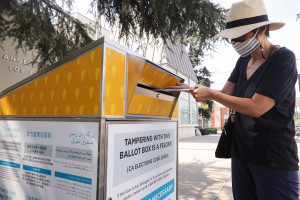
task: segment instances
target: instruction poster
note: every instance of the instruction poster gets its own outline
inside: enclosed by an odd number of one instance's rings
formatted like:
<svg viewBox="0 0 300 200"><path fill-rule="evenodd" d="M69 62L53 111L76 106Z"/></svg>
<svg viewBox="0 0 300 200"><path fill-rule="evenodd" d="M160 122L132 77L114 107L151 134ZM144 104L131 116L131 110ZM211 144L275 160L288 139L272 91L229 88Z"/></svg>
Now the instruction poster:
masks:
<svg viewBox="0 0 300 200"><path fill-rule="evenodd" d="M108 143L107 184L107 199L120 200L157 200L161 199L176 200L176 191L177 151L177 122L171 122L133 123L121 124L110 123L107 125L108 131Z"/></svg>
<svg viewBox="0 0 300 200"><path fill-rule="evenodd" d="M99 123L93 122L65 122L43 121L24 121L0 120L0 199L17 200L55 200L59 199L70 200L96 200L97 182L98 144Z"/></svg>

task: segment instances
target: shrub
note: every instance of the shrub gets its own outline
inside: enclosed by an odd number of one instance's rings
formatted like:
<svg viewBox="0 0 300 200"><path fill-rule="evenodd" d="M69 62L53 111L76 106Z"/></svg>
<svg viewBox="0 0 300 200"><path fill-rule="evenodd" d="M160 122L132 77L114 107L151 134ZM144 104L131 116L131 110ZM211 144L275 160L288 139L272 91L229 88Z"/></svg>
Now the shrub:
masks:
<svg viewBox="0 0 300 200"><path fill-rule="evenodd" d="M300 119L296 119L298 120L295 120L295 126L300 126Z"/></svg>
<svg viewBox="0 0 300 200"><path fill-rule="evenodd" d="M202 135L217 134L217 129L215 128L206 128L204 129L200 129Z"/></svg>
<svg viewBox="0 0 300 200"><path fill-rule="evenodd" d="M217 128L210 128L211 130L212 135L213 134L217 134Z"/></svg>

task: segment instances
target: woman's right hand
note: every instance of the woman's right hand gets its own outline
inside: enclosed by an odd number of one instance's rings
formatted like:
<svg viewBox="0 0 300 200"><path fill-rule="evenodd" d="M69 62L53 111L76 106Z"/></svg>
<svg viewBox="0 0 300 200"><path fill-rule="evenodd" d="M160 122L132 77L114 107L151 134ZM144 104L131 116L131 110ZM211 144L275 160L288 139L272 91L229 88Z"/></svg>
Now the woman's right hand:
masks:
<svg viewBox="0 0 300 200"><path fill-rule="evenodd" d="M197 102L202 102L208 99L210 99L210 95L211 89L207 87L200 84L195 86L194 86L191 93L194 98L196 101Z"/></svg>

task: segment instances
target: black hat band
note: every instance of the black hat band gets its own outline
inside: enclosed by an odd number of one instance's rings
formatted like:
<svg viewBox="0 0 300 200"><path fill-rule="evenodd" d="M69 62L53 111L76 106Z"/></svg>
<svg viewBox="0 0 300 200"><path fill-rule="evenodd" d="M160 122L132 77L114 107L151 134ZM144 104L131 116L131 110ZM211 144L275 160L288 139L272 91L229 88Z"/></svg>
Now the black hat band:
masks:
<svg viewBox="0 0 300 200"><path fill-rule="evenodd" d="M241 19L229 22L226 23L225 28L228 29L237 27L242 26L258 23L266 21L270 21L268 19L268 15L261 15L259 16L248 18Z"/></svg>

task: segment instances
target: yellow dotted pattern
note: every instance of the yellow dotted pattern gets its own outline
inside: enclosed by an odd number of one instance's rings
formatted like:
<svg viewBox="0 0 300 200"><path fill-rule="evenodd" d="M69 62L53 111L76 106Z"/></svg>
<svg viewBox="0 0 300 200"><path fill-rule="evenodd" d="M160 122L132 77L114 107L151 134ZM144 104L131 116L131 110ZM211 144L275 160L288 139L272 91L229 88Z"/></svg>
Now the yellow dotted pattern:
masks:
<svg viewBox="0 0 300 200"><path fill-rule="evenodd" d="M136 93L133 97L128 113L133 114L153 115L165 116L169 116L172 108L173 106L173 102L163 100L137 94Z"/></svg>
<svg viewBox="0 0 300 200"><path fill-rule="evenodd" d="M102 49L98 48L83 56L47 74L0 99L0 115L99 115L100 91L100 75L101 71L100 69L101 63Z"/></svg>
<svg viewBox="0 0 300 200"><path fill-rule="evenodd" d="M105 82L104 115L119 116L124 116L124 106L125 102L124 100L125 92L124 88L125 82L125 55L118 52L107 47L106 52L106 67Z"/></svg>
<svg viewBox="0 0 300 200"><path fill-rule="evenodd" d="M133 98L132 98L130 106L127 113L134 114L153 115L166 116L170 116L174 102L171 102L159 99L143 96L138 94L134 94ZM179 78L171 76L165 72L158 69L146 63L143 68L139 81L140 82L160 88L164 88L165 86L176 85L176 83L181 81ZM175 111L174 117L178 116L178 106L177 108L177 116ZM130 63L129 66L130 68Z"/></svg>
<svg viewBox="0 0 300 200"><path fill-rule="evenodd" d="M176 85L176 82L180 82L180 79L172 76L148 64L145 64L145 65L140 78L139 81L140 82L150 85L160 88L163 88L167 86Z"/></svg>
<svg viewBox="0 0 300 200"><path fill-rule="evenodd" d="M133 96L135 88L137 84L139 77L145 63L145 59L137 57L129 56L128 61L128 82L127 99L127 109Z"/></svg>
<svg viewBox="0 0 300 200"><path fill-rule="evenodd" d="M178 100L177 102L172 115L172 118L174 118L178 119L179 117L179 105Z"/></svg>

